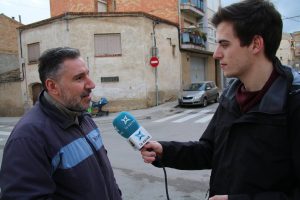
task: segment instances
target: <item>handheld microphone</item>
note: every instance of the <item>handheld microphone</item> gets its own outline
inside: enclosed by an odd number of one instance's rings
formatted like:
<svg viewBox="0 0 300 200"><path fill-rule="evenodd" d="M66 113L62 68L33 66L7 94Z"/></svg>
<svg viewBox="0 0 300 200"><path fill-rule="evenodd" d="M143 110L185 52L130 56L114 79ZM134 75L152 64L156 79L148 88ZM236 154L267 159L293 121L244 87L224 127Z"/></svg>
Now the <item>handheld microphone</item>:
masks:
<svg viewBox="0 0 300 200"><path fill-rule="evenodd" d="M113 125L117 132L122 136L128 140L128 141L136 150L140 150L152 137L143 127L139 125L136 119L128 112L121 112L113 121ZM165 178L165 186L167 198L167 200L169 200L168 188L167 179L167 174L165 168L160 160L161 159L156 158L156 162L157 161L162 164L161 165L163 169Z"/></svg>
<svg viewBox="0 0 300 200"><path fill-rule="evenodd" d="M134 149L140 150L152 137L143 127L139 125L136 119L128 112L121 112L113 121L113 125L117 132L122 136L127 139L130 144L134 147Z"/></svg>

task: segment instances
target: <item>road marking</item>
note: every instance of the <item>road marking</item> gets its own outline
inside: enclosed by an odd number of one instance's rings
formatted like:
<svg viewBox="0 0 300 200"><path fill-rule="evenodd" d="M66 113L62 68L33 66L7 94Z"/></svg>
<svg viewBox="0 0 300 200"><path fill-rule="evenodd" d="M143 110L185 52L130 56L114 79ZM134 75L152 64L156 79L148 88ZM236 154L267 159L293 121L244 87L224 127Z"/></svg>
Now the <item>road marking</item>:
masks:
<svg viewBox="0 0 300 200"><path fill-rule="evenodd" d="M187 110L181 113L176 114L171 116L166 117L155 121L153 122L162 122L175 118L189 113L195 111L193 110Z"/></svg>
<svg viewBox="0 0 300 200"><path fill-rule="evenodd" d="M6 127L4 125L0 125L0 128Z"/></svg>
<svg viewBox="0 0 300 200"><path fill-rule="evenodd" d="M9 136L10 134L10 132L0 131L0 135L2 135Z"/></svg>
<svg viewBox="0 0 300 200"><path fill-rule="evenodd" d="M206 110L201 110L201 111L195 114L192 114L177 120L171 122L175 123L179 123L184 122L188 120L199 116L211 111L210 109L204 109Z"/></svg>
<svg viewBox="0 0 300 200"><path fill-rule="evenodd" d="M209 114L205 116L206 117L201 118L198 120L193 123L204 123L210 120L211 120L211 119L213 116L213 114Z"/></svg>

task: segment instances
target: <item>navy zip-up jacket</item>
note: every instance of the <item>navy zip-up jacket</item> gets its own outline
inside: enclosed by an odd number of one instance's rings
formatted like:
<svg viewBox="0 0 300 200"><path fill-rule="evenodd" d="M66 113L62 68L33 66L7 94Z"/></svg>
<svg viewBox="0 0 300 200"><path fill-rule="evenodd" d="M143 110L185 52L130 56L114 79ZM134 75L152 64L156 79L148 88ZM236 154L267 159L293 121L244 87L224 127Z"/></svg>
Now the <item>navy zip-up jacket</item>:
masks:
<svg viewBox="0 0 300 200"><path fill-rule="evenodd" d="M64 117L56 107L50 104L43 98L41 93L39 101L17 124L11 134L5 146L1 170L0 173L1 200L24 199L46 199L65 200L69 199L76 200L121 200L121 193L116 183L106 150L103 145L99 129L91 118L89 114L84 114L79 117L79 125L72 120Z"/></svg>
<svg viewBox="0 0 300 200"><path fill-rule="evenodd" d="M283 67L277 59L274 63L275 68L280 75L273 83L259 103L245 113L241 112L235 97L236 91L240 84L240 80L235 80L223 93L221 97L219 106L214 116L199 141L191 142L160 142L163 147L163 154L162 161L165 166L180 169L189 170L212 169L210 181L210 197L216 195L228 195L230 200L300 200L300 133L299 129L300 115L300 75L296 72L287 67ZM159 162L154 164L159 167Z"/></svg>

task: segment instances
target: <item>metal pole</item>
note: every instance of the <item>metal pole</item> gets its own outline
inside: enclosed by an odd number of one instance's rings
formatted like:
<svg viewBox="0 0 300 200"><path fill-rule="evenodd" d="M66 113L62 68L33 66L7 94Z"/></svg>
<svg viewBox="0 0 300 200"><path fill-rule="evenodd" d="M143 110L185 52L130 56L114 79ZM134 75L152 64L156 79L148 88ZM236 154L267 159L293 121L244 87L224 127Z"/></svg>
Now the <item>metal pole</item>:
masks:
<svg viewBox="0 0 300 200"><path fill-rule="evenodd" d="M156 106L158 106L158 97L159 99L158 92L158 79L157 70L157 66L155 69L155 77L156 91Z"/></svg>

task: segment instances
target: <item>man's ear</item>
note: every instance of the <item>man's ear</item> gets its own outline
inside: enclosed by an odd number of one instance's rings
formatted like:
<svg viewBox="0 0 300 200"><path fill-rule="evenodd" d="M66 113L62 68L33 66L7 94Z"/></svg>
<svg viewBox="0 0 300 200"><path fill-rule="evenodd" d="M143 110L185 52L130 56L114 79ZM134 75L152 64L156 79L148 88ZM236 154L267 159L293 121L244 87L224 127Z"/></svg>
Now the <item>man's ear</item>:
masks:
<svg viewBox="0 0 300 200"><path fill-rule="evenodd" d="M59 93L59 89L57 84L55 80L48 78L47 80L46 78L45 85L47 89L49 94L58 95Z"/></svg>
<svg viewBox="0 0 300 200"><path fill-rule="evenodd" d="M263 36L257 35L256 34L253 38L252 45L252 50L254 54L256 54L260 52L263 52L264 50L264 41L262 37Z"/></svg>

